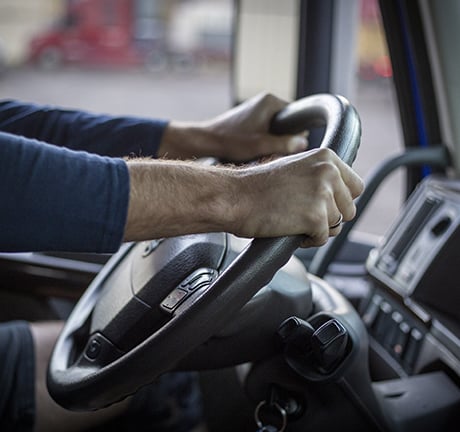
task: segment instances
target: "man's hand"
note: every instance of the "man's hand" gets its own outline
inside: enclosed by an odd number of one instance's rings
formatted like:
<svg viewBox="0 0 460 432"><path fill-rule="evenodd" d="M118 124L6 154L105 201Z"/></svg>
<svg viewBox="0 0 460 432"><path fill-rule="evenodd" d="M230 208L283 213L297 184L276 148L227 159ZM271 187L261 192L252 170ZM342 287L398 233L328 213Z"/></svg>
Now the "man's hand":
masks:
<svg viewBox="0 0 460 432"><path fill-rule="evenodd" d="M275 136L268 133L271 120L276 113L286 106L286 102L270 94L265 93L252 98L219 116L211 120L199 123L188 123L171 122L165 131L159 150L159 156L171 159L188 159L209 156L236 162L251 160L263 156L293 154L307 149L307 134Z"/></svg>
<svg viewBox="0 0 460 432"><path fill-rule="evenodd" d="M353 219L356 210L353 201L363 190L363 184L359 176L332 151L325 149L317 149L305 153L288 156L263 164L239 169L203 166L195 163L164 161L128 161L131 181L130 202L124 240L142 240L203 232L228 232L244 237L269 237L302 234L307 236L302 246L319 246L325 243L329 236L339 234L341 227L330 229L342 215L344 220Z"/></svg>
<svg viewBox="0 0 460 432"><path fill-rule="evenodd" d="M289 156L266 164L262 164L240 172L240 189L238 206L240 227L235 227L233 233L246 237L272 237L296 234L306 234L305 240L301 243L303 247L321 246L326 243L329 237L336 235L341 231L341 221L349 221L355 216L356 210L353 200L363 192L363 183L361 178L332 151L328 149L316 149L303 154Z"/></svg>

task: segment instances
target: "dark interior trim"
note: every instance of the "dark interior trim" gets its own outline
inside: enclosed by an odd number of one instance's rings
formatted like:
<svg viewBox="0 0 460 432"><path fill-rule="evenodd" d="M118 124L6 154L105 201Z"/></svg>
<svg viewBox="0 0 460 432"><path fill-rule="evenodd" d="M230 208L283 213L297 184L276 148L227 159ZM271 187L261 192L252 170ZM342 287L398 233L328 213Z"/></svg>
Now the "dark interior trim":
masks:
<svg viewBox="0 0 460 432"><path fill-rule="evenodd" d="M331 60L330 56L332 44L333 6L333 0L314 1L310 0L302 0L300 6L300 22L298 76L296 97L299 98L316 93L328 92L330 87L331 64ZM315 68L310 66L315 64Z"/></svg>
<svg viewBox="0 0 460 432"><path fill-rule="evenodd" d="M404 141L406 148L417 147L430 147L442 145L442 140L439 123L436 100L428 54L426 50L425 37L418 2L398 0L380 0L380 9L393 69L393 76L399 108ZM406 196L410 194L423 177L431 171L424 167L412 167L407 170L407 179Z"/></svg>

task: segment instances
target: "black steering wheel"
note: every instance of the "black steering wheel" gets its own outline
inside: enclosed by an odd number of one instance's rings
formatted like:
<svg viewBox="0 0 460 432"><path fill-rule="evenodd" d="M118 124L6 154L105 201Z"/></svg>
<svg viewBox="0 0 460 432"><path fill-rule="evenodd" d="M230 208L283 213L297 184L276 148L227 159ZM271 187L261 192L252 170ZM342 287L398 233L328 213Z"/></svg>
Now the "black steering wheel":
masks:
<svg viewBox="0 0 460 432"><path fill-rule="evenodd" d="M275 274L290 258L301 242L303 236L255 239L225 267L227 237L222 232L156 240L149 242L126 244L111 259L89 287L75 307L59 337L51 357L48 373L48 388L51 395L60 405L72 410L93 410L109 405L131 394L163 373L171 369L189 353L223 328L250 299L273 278ZM332 149L351 166L359 146L361 132L358 114L345 98L328 94L320 94L307 97L291 103L274 117L270 130L275 134L298 133L309 128L326 126L321 146Z"/></svg>

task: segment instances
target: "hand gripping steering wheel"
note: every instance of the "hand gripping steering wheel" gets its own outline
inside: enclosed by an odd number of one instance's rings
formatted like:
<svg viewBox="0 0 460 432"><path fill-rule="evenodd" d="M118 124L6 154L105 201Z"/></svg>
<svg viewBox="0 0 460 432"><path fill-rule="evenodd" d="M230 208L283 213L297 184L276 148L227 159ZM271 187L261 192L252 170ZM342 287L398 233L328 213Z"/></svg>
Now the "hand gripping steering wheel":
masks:
<svg viewBox="0 0 460 432"><path fill-rule="evenodd" d="M50 394L60 405L73 410L93 410L109 405L124 398L170 369L195 348L204 343L217 332L262 288L268 283L299 246L303 236L255 239L223 269L222 264L225 258L226 234L213 233L123 245L119 252L112 257L81 298L68 319L56 343L49 365L47 382ZM329 94L318 94L301 99L290 104L276 115L272 122L271 131L276 134L298 133L309 128L326 126L321 146L333 149L347 164L353 163L360 141L361 130L357 111L342 97Z"/></svg>

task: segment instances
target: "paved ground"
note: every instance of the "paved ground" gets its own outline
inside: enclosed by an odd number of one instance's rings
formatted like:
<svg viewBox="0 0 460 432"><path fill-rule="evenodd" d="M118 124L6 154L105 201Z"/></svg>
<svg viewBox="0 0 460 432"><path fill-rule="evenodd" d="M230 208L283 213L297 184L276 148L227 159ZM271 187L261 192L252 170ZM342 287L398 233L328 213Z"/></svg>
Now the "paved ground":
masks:
<svg viewBox="0 0 460 432"><path fill-rule="evenodd" d="M116 114L126 114L190 120L204 119L224 111L231 103L230 79L227 71L221 70L164 72L155 74L142 71L109 71L100 69L84 70L75 68L61 70L53 73L28 69L24 69L11 71L0 78L0 98L11 98ZM358 109L362 120L363 136L361 148L355 167L365 179L369 174L370 170L386 156L397 152L399 140L395 108L388 85L379 84L359 85L356 99L352 101ZM399 206L401 190L400 184L401 174L389 179L373 205L367 211L359 225L359 229L376 234L382 234L389 225Z"/></svg>

